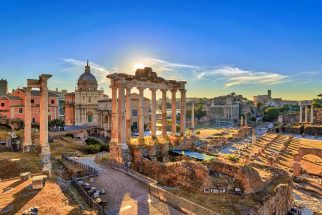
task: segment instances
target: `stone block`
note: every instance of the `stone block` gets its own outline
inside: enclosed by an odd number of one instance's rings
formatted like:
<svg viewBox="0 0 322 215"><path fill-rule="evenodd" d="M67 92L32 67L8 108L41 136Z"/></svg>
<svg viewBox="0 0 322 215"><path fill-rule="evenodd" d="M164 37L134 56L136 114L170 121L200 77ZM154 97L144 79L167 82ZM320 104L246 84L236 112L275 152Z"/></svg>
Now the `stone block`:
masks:
<svg viewBox="0 0 322 215"><path fill-rule="evenodd" d="M44 176L42 175L40 176L34 176L32 179L32 188L36 190L37 189L41 189L43 188L45 183L44 182Z"/></svg>
<svg viewBox="0 0 322 215"><path fill-rule="evenodd" d="M23 172L25 173L21 173L20 176L20 180L22 181L26 181L30 179L31 175L31 173L29 172Z"/></svg>

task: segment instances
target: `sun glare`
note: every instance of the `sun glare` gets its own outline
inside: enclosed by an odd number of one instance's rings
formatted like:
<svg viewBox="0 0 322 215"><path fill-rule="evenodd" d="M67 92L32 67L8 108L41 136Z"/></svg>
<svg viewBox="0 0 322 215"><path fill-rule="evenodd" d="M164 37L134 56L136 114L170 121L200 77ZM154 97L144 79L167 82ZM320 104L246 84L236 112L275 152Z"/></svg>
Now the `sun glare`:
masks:
<svg viewBox="0 0 322 215"><path fill-rule="evenodd" d="M146 65L142 63L138 63L134 65L134 69L136 70L139 69L144 69L142 68L146 67Z"/></svg>

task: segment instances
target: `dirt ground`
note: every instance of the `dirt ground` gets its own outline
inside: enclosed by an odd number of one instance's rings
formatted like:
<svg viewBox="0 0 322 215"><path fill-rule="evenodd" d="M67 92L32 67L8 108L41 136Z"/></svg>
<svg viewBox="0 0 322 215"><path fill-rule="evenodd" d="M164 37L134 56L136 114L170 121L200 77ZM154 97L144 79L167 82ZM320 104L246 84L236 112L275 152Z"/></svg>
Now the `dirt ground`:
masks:
<svg viewBox="0 0 322 215"><path fill-rule="evenodd" d="M40 190L33 190L31 186L31 179L27 181L23 182L16 180L5 181L0 183L0 214L21 214L25 211L33 207L39 207L39 214L49 214L53 215L68 214L82 214L82 211L78 207L78 205L71 202L68 199L57 184L52 181L47 181L44 188Z"/></svg>

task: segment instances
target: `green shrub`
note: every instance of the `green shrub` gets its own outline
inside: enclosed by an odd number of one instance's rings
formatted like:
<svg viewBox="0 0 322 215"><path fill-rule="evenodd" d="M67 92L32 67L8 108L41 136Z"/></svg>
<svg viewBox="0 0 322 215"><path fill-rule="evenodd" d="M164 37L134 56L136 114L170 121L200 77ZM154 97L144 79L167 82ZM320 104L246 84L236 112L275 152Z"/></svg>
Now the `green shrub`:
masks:
<svg viewBox="0 0 322 215"><path fill-rule="evenodd" d="M74 135L70 133L68 133L64 136L67 137L75 138L74 137Z"/></svg>
<svg viewBox="0 0 322 215"><path fill-rule="evenodd" d="M239 161L239 157L238 157L235 155L233 155L229 154L228 156L227 154L227 158L231 161L234 162L238 162Z"/></svg>
<svg viewBox="0 0 322 215"><path fill-rule="evenodd" d="M107 151L105 152L109 152L109 145L107 144L101 144L100 147L100 152Z"/></svg>
<svg viewBox="0 0 322 215"><path fill-rule="evenodd" d="M86 153L90 154L94 154L99 152L100 150L100 145L96 144L98 145L89 145L85 146L85 149Z"/></svg>
<svg viewBox="0 0 322 215"><path fill-rule="evenodd" d="M101 142L94 138L87 138L85 141L87 145L97 145L101 144Z"/></svg>

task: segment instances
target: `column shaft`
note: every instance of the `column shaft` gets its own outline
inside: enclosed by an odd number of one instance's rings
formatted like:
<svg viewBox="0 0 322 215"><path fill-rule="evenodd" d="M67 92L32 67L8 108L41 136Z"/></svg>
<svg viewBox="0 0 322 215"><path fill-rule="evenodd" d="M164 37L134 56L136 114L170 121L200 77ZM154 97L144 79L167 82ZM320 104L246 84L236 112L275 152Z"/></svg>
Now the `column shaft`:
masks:
<svg viewBox="0 0 322 215"><path fill-rule="evenodd" d="M111 86L112 94L112 111L111 132L111 142L117 143L118 141L118 120L117 103L117 87L113 85Z"/></svg>
<svg viewBox="0 0 322 215"><path fill-rule="evenodd" d="M166 135L167 133L167 125L166 110L166 90L162 90L162 135Z"/></svg>
<svg viewBox="0 0 322 215"><path fill-rule="evenodd" d="M172 134L176 134L176 90L172 90L171 93L172 91Z"/></svg>
<svg viewBox="0 0 322 215"><path fill-rule="evenodd" d="M119 127L118 134L118 144L122 145L126 145L126 131L125 112L125 88L122 86L119 87L118 96L118 129Z"/></svg>
<svg viewBox="0 0 322 215"><path fill-rule="evenodd" d="M194 135L195 120L195 112L194 114L195 109L194 111L195 107L194 102L192 103L191 112L191 125L192 135Z"/></svg>
<svg viewBox="0 0 322 215"><path fill-rule="evenodd" d="M305 106L305 123L309 122L308 121L308 108L309 107Z"/></svg>
<svg viewBox="0 0 322 215"><path fill-rule="evenodd" d="M152 99L151 103L152 101L151 107L152 105L151 112L151 134L152 136L156 136L156 91L155 89L151 89Z"/></svg>
<svg viewBox="0 0 322 215"><path fill-rule="evenodd" d="M44 86L41 88L40 103L40 143L41 147L45 147L48 146L48 88Z"/></svg>
<svg viewBox="0 0 322 215"><path fill-rule="evenodd" d="M314 108L312 103L311 108L311 116L310 119L312 125L314 121Z"/></svg>
<svg viewBox="0 0 322 215"><path fill-rule="evenodd" d="M131 120L132 116L131 99L131 88L126 88L126 140L130 140L131 138Z"/></svg>
<svg viewBox="0 0 322 215"><path fill-rule="evenodd" d="M302 106L300 104L300 112L299 119L299 123L302 123L303 119L302 118L303 113L302 115Z"/></svg>
<svg viewBox="0 0 322 215"><path fill-rule="evenodd" d="M31 136L31 89L27 88L26 90L25 105L24 111L25 116L24 121L24 138L23 151L28 152L30 151L32 143Z"/></svg>
<svg viewBox="0 0 322 215"><path fill-rule="evenodd" d="M185 135L186 121L186 90L184 89L179 91L181 92L181 106L180 123L180 130L181 134Z"/></svg>
<svg viewBox="0 0 322 215"><path fill-rule="evenodd" d="M144 138L144 88L139 88L139 103L138 118L139 134L139 138Z"/></svg>

